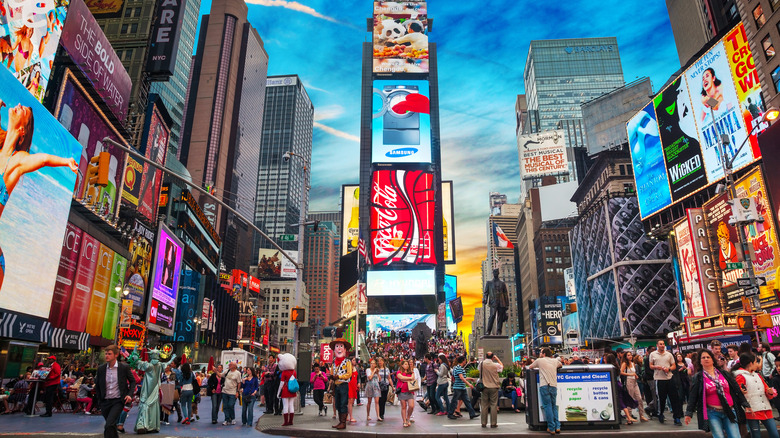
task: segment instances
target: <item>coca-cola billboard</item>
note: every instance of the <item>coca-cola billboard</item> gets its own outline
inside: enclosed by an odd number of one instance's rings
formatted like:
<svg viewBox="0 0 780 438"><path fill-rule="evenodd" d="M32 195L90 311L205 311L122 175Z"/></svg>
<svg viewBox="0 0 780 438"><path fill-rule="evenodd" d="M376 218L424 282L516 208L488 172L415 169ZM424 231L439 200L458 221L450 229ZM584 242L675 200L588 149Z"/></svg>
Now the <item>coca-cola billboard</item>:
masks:
<svg viewBox="0 0 780 438"><path fill-rule="evenodd" d="M371 193L370 217L371 260L374 265L388 265L398 262L414 264L437 264L433 243L434 239L434 217L435 207L433 183L433 173L425 171L389 170L378 170L373 173Z"/></svg>

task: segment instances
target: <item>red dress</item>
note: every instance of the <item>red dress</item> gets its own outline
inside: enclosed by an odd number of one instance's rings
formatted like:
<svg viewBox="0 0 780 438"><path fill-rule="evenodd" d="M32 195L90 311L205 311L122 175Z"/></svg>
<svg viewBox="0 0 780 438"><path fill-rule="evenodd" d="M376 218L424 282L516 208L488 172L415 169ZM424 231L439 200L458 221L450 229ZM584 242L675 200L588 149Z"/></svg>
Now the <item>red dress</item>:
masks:
<svg viewBox="0 0 780 438"><path fill-rule="evenodd" d="M288 390L288 382L291 377L294 376L297 378L297 376L294 370L286 370L281 373L281 380L280 384L282 389L281 390L280 398L295 398L297 394L293 393Z"/></svg>
<svg viewBox="0 0 780 438"><path fill-rule="evenodd" d="M357 383L358 375L357 371L353 371L352 377L351 378L349 382L349 386L348 391L349 389L348 398L351 399L357 399L358 384Z"/></svg>

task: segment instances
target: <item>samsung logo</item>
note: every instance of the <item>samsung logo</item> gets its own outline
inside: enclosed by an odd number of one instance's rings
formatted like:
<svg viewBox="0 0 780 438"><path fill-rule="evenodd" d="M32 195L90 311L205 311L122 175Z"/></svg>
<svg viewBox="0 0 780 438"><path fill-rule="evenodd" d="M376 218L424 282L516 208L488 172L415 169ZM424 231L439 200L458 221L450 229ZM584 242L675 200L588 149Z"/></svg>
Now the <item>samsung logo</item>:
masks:
<svg viewBox="0 0 780 438"><path fill-rule="evenodd" d="M614 45L601 45L599 46L580 46L574 47L570 46L565 48L566 53L570 54L574 53L591 52L614 52Z"/></svg>
<svg viewBox="0 0 780 438"><path fill-rule="evenodd" d="M419 151L415 148L399 148L390 151L386 153L386 156L390 158L395 158L414 155Z"/></svg>

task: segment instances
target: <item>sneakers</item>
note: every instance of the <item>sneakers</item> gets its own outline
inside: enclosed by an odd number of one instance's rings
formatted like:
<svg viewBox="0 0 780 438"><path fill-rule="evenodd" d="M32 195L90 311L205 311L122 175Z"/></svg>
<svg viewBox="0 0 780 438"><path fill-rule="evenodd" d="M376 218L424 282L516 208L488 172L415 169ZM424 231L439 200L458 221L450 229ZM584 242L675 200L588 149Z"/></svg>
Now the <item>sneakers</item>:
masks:
<svg viewBox="0 0 780 438"><path fill-rule="evenodd" d="M92 415L90 411L85 411L84 414L87 415Z"/></svg>
<svg viewBox="0 0 780 438"><path fill-rule="evenodd" d="M217 424L218 423L217 420L212 420L212 424Z"/></svg>
<svg viewBox="0 0 780 438"><path fill-rule="evenodd" d="M222 425L225 426L232 424L230 422L226 420L226 421L223 422Z"/></svg>
<svg viewBox="0 0 780 438"><path fill-rule="evenodd" d="M443 416L447 415L447 413L442 411L443 412L439 412L435 415L438 416Z"/></svg>
<svg viewBox="0 0 780 438"><path fill-rule="evenodd" d="M679 418L675 418L674 421L675 426L683 426L683 425L680 419Z"/></svg>
<svg viewBox="0 0 780 438"><path fill-rule="evenodd" d="M234 425L236 424L236 420L231 420L231 423L229 424Z"/></svg>

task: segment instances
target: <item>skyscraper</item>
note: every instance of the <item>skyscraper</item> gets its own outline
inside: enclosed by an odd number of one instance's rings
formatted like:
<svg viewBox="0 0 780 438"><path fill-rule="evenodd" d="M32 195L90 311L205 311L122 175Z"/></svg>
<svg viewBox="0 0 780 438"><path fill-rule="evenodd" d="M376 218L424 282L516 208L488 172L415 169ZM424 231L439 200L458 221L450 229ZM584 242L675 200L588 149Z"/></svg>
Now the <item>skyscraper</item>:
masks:
<svg viewBox="0 0 780 438"><path fill-rule="evenodd" d="M209 188L211 192L250 220L254 212L257 170L264 111L264 85L267 74L268 56L264 49L262 40L247 20L247 6L242 0L228 0L213 3L210 14L203 17L188 99L186 122L187 129L182 137L180 157L192 175L193 183ZM219 232L224 237L222 260L227 269L247 269L252 260L248 245L240 246L238 242L252 240L252 231L203 197L200 201L205 214Z"/></svg>
<svg viewBox="0 0 780 438"><path fill-rule="evenodd" d="M302 197L308 205L308 190L305 190L304 171L304 162L311 164L314 107L298 75L268 76L265 97L265 111L260 147L260 156L256 186L256 199L254 219L257 226L272 238L276 239L282 234L298 234L298 227L293 225L299 222ZM271 248L270 244L263 239L256 239L254 257L258 256L257 248ZM298 242L277 242L286 250L297 250ZM283 156L287 150L302 158L283 159Z"/></svg>
<svg viewBox="0 0 780 438"><path fill-rule="evenodd" d="M506 283L509 297L509 308L507 312L507 320L502 333L507 334L514 334L522 331L518 305L518 293L515 262L515 247L517 243L517 225L518 217L522 211L521 205L506 203L506 195L495 193L490 193L491 214L487 222L487 259L483 265L483 291L487 281L491 281L493 277L493 269L499 269L499 278ZM506 238L507 242L502 241Z"/></svg>
<svg viewBox="0 0 780 438"><path fill-rule="evenodd" d="M684 65L712 39L721 32L731 28L740 21L740 14L735 0L665 0L672 30L677 48L680 64Z"/></svg>
<svg viewBox="0 0 780 438"><path fill-rule="evenodd" d="M339 319L340 315L340 306L338 288L338 264L340 257L340 250L338 230L335 222L322 221L316 231L308 227L306 232L304 256L304 279L310 299L309 310L310 314L309 319L314 335L324 327Z"/></svg>

